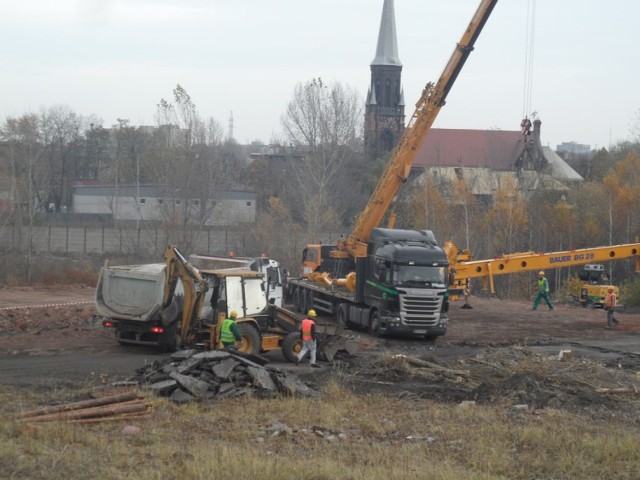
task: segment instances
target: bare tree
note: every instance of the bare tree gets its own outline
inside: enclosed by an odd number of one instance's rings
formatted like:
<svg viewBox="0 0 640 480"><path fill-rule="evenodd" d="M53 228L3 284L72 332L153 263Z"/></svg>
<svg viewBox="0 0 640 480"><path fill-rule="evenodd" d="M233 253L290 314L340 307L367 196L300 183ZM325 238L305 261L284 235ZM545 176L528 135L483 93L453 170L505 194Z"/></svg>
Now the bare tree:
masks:
<svg viewBox="0 0 640 480"><path fill-rule="evenodd" d="M48 186L48 201L54 203L57 210L62 205L70 205L71 197L71 182L74 178L77 171L77 160L80 155L78 150L82 143L82 132L88 128L86 119L64 106L55 106L41 112L40 117L40 126L44 152L43 157L47 174Z"/></svg>
<svg viewBox="0 0 640 480"><path fill-rule="evenodd" d="M164 204L163 211L163 223L167 238L177 240L187 251L201 232L215 207L213 199L215 191L230 185L230 169L225 164L221 148L222 128L214 119L203 120L198 113L195 104L184 88L178 85L173 91L173 103L163 99L158 103L157 118L159 128L154 139L154 150L148 160L152 165L151 169L155 183L171 188L175 193L175 197Z"/></svg>
<svg viewBox="0 0 640 480"><path fill-rule="evenodd" d="M340 201L344 193L335 188L338 176L343 174L345 165L357 156L355 151L360 143L362 128L362 102L355 90L339 83L332 85L325 85L319 77L310 81L296 86L293 95L282 118L282 122L287 139L303 154L303 160L293 166L291 186L297 189L302 213L307 223L311 237L315 237L321 230L334 227L337 222L337 213L341 210Z"/></svg>

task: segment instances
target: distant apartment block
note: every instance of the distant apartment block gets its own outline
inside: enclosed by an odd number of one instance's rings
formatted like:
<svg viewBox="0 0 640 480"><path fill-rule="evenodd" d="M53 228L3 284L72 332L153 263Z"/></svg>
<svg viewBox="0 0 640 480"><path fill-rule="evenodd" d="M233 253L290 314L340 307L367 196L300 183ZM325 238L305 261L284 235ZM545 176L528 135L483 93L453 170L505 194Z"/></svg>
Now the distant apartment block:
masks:
<svg viewBox="0 0 640 480"><path fill-rule="evenodd" d="M573 142L564 142L556 146L556 152L564 152L568 153L581 155L582 154L588 154L592 151L590 145L580 144Z"/></svg>

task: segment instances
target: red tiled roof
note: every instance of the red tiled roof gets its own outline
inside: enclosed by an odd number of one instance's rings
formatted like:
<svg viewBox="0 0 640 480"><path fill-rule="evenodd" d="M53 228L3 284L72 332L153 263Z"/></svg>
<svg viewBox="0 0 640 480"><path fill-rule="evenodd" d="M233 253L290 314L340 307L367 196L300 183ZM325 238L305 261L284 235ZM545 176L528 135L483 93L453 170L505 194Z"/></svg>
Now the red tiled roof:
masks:
<svg viewBox="0 0 640 480"><path fill-rule="evenodd" d="M419 150L412 167L423 169L431 166L452 167L487 168L494 170L514 170L514 164L524 147L524 136L518 131L484 130L442 129L431 129Z"/></svg>

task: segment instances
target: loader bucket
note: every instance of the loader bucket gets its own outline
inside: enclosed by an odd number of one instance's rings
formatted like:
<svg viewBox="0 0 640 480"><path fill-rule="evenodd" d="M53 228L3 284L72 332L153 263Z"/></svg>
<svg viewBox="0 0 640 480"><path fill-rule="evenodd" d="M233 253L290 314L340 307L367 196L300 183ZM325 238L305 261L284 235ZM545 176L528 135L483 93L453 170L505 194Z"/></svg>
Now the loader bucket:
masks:
<svg viewBox="0 0 640 480"><path fill-rule="evenodd" d="M331 362L339 351L343 351L351 355L356 354L359 349L360 343L359 338L350 337L339 335L327 335L320 343L320 353L325 359L327 361Z"/></svg>

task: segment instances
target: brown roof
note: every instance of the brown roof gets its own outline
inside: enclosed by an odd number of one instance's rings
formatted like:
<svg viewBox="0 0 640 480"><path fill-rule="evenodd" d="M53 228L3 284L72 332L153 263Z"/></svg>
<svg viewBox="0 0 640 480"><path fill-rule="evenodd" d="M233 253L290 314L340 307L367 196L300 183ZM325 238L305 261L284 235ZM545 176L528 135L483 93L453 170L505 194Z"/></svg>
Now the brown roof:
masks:
<svg viewBox="0 0 640 480"><path fill-rule="evenodd" d="M514 170L514 164L524 147L524 137L520 131L483 130L445 129L431 129L419 150L412 167L422 169L429 166L453 167L488 168L494 170Z"/></svg>

